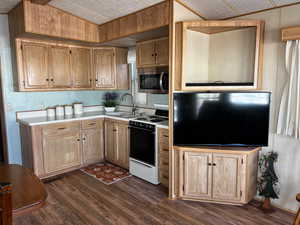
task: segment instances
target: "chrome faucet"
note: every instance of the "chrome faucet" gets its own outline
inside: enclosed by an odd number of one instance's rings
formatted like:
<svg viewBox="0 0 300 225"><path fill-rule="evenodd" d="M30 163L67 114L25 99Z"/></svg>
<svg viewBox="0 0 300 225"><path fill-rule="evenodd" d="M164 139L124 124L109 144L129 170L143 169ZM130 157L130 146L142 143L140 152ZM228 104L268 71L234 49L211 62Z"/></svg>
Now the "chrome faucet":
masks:
<svg viewBox="0 0 300 225"><path fill-rule="evenodd" d="M121 101L124 101L127 95L128 96L131 98L132 106L132 114L135 115L137 110L137 108L134 102L134 98L132 94L126 93L121 96Z"/></svg>

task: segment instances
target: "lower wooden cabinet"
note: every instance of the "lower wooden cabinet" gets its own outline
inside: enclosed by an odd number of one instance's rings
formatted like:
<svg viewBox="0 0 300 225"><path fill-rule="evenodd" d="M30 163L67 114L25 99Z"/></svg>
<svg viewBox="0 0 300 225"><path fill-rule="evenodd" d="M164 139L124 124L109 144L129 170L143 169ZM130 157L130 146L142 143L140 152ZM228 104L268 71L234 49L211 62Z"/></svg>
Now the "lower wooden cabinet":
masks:
<svg viewBox="0 0 300 225"><path fill-rule="evenodd" d="M166 187L169 187L169 133L168 135L169 130L168 129L160 128L158 130L158 137L159 157L159 180L162 185Z"/></svg>
<svg viewBox="0 0 300 225"><path fill-rule="evenodd" d="M99 120L93 121L93 120L88 123L92 126L91 128L86 128L81 132L82 142L82 148L83 164L86 164L84 165L95 163L100 161L104 161L104 127L103 120ZM94 125L95 123L96 127L93 127Z"/></svg>
<svg viewBox="0 0 300 225"><path fill-rule="evenodd" d="M104 130L103 119L97 119L95 120L87 120L72 122L58 123L46 125L30 126L21 124L20 129L22 148L22 156L23 164L25 167L33 169L34 173L40 178L44 178L56 175L76 169L91 164L103 161L104 159Z"/></svg>
<svg viewBox="0 0 300 225"><path fill-rule="evenodd" d="M126 169L129 169L129 135L128 122L126 121L122 121L109 119L105 119L105 157L106 161L110 162Z"/></svg>
<svg viewBox="0 0 300 225"><path fill-rule="evenodd" d="M220 151L216 150L200 149L194 150L188 149L186 150L180 150L179 157L180 166L179 171L179 197L183 199L195 200L225 203L236 204L246 204L256 195L256 187L258 160L258 150L240 151Z"/></svg>

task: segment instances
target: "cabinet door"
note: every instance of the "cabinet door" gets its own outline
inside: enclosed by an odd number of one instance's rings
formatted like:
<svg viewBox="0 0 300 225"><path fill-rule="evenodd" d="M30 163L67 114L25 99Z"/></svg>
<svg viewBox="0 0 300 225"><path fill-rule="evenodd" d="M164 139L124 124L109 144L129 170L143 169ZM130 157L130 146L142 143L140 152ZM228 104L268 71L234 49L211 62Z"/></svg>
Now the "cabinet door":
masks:
<svg viewBox="0 0 300 225"><path fill-rule="evenodd" d="M105 159L110 162L112 163L116 163L115 145L115 138L114 138L116 130L115 125L114 123L109 121L105 121Z"/></svg>
<svg viewBox="0 0 300 225"><path fill-rule="evenodd" d="M94 62L95 82L95 87L98 88L114 88L115 86L116 69L115 64L115 56L114 49L95 49L94 52Z"/></svg>
<svg viewBox="0 0 300 225"><path fill-rule="evenodd" d="M169 61L169 40L170 39L166 38L164 39L163 39L156 41L156 64L161 65L168 65Z"/></svg>
<svg viewBox="0 0 300 225"><path fill-rule="evenodd" d="M196 198L211 198L212 182L211 184L212 167L209 165L212 161L212 154L210 153L186 152L184 152L184 164L183 179L184 189L183 194L185 197Z"/></svg>
<svg viewBox="0 0 300 225"><path fill-rule="evenodd" d="M155 57L155 41L151 41L147 42L141 43L137 45L137 60L138 66L144 66L151 65L155 65L156 62Z"/></svg>
<svg viewBox="0 0 300 225"><path fill-rule="evenodd" d="M62 87L68 88L72 86L72 80L70 70L70 51L68 47L51 46L50 48L49 55L49 68L50 82L52 87L57 88L64 88Z"/></svg>
<svg viewBox="0 0 300 225"><path fill-rule="evenodd" d="M24 75L24 84L25 88L31 89L48 88L49 81L48 72L48 48L46 45L30 43L23 42L22 45L22 56Z"/></svg>
<svg viewBox="0 0 300 225"><path fill-rule="evenodd" d="M213 154L213 198L217 200L224 200L239 201L241 198L241 176L240 178L241 164L242 156L237 155L225 154Z"/></svg>
<svg viewBox="0 0 300 225"><path fill-rule="evenodd" d="M45 172L48 173L54 172L80 165L81 163L81 149L80 130L75 130L53 135L44 135L43 140L43 156Z"/></svg>
<svg viewBox="0 0 300 225"><path fill-rule="evenodd" d="M116 62L117 74L116 72L117 78L117 89L122 90L126 90L130 89L130 81L128 63L127 59L128 51L127 49L119 48L117 48L116 51Z"/></svg>
<svg viewBox="0 0 300 225"><path fill-rule="evenodd" d="M118 165L124 168L129 169L129 137L128 126L127 124L117 123L116 122L116 127L117 133L115 137L116 137L115 144L116 142L115 148L116 148L114 152L115 152L116 156L115 157Z"/></svg>
<svg viewBox="0 0 300 225"><path fill-rule="evenodd" d="M90 129L88 130L84 130L82 134L83 146L83 160L84 164L89 164L98 162L104 160L104 136L103 129Z"/></svg>
<svg viewBox="0 0 300 225"><path fill-rule="evenodd" d="M91 88L92 86L91 73L91 50L87 48L71 48L71 73L73 80L73 87L80 88Z"/></svg>

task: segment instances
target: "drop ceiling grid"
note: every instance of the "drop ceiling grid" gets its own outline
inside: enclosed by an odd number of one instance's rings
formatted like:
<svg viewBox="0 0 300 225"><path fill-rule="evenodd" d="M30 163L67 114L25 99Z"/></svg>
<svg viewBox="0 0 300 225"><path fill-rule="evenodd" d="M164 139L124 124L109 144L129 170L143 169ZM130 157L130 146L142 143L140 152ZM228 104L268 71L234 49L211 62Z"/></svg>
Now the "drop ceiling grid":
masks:
<svg viewBox="0 0 300 225"><path fill-rule="evenodd" d="M82 17L98 24L101 24L111 20L131 13L163 1L164 0L83 0L52 0L50 3L51 5L64 10L72 13L75 15Z"/></svg>

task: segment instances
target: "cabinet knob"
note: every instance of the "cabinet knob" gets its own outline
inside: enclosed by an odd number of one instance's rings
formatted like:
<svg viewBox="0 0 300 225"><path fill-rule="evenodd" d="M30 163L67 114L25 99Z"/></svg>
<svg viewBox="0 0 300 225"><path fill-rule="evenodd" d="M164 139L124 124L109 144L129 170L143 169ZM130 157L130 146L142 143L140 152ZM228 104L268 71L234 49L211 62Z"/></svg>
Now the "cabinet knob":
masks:
<svg viewBox="0 0 300 225"><path fill-rule="evenodd" d="M77 141L80 141L80 139L77 139Z"/></svg>
<svg viewBox="0 0 300 225"><path fill-rule="evenodd" d="M118 130L114 129L112 130L115 132Z"/></svg>
<svg viewBox="0 0 300 225"><path fill-rule="evenodd" d="M46 81L50 81L49 80L47 77Z"/></svg>
<svg viewBox="0 0 300 225"><path fill-rule="evenodd" d="M55 81L54 80L52 77L51 81Z"/></svg>
<svg viewBox="0 0 300 225"><path fill-rule="evenodd" d="M212 166L212 163L208 163L208 166Z"/></svg>

